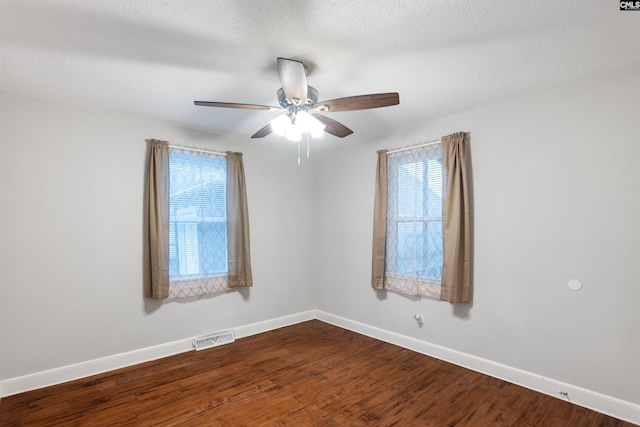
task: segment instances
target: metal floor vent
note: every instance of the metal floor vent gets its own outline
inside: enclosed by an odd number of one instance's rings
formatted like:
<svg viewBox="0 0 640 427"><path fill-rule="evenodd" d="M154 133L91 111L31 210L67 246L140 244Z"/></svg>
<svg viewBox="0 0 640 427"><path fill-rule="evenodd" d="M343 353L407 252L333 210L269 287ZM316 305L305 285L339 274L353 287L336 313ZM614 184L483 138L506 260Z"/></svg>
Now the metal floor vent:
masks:
<svg viewBox="0 0 640 427"><path fill-rule="evenodd" d="M236 340L232 331L225 331L212 334L205 336L195 338L192 342L194 348L197 351L233 342Z"/></svg>

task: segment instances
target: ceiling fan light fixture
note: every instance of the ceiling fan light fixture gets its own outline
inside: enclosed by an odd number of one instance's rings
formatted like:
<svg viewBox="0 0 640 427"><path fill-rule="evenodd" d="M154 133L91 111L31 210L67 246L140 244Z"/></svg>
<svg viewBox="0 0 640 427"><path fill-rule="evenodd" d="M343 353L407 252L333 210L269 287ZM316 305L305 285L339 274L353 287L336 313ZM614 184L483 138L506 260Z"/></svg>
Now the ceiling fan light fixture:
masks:
<svg viewBox="0 0 640 427"><path fill-rule="evenodd" d="M322 129L318 130L314 130L310 131L310 134L312 138L316 139L322 137L324 133Z"/></svg>
<svg viewBox="0 0 640 427"><path fill-rule="evenodd" d="M287 114L283 114L270 121L270 125L275 133L281 136L285 135L285 134L292 125L290 117Z"/></svg>
<svg viewBox="0 0 640 427"><path fill-rule="evenodd" d="M313 138L317 138L317 137L322 135L325 125L317 119L305 111L299 111L295 117L295 125L301 133L310 133Z"/></svg>
<svg viewBox="0 0 640 427"><path fill-rule="evenodd" d="M289 125L291 126L287 129L285 135L284 133L285 138L289 140L290 141L297 142L301 140L302 136L300 130L295 126L293 126Z"/></svg>

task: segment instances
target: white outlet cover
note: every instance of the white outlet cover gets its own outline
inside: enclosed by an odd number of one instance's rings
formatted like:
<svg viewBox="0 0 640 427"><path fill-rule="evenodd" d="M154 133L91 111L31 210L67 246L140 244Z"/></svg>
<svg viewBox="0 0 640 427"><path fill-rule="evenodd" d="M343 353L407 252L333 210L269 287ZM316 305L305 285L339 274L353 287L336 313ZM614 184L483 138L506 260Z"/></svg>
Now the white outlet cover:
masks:
<svg viewBox="0 0 640 427"><path fill-rule="evenodd" d="M580 281L576 279L572 279L568 281L568 286L570 290L576 291L580 290L582 287L582 285Z"/></svg>

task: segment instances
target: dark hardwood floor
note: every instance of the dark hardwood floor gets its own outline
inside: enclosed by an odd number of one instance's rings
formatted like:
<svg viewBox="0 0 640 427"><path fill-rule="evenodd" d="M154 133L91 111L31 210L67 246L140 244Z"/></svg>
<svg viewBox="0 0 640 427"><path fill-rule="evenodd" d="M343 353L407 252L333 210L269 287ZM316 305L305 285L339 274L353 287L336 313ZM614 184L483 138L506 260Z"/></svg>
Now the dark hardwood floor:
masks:
<svg viewBox="0 0 640 427"><path fill-rule="evenodd" d="M0 425L5 426L293 426L592 426L628 426L632 425L560 400L408 350L317 321L310 321L238 340L234 343L198 352L191 352L55 386L3 398L0 402Z"/></svg>

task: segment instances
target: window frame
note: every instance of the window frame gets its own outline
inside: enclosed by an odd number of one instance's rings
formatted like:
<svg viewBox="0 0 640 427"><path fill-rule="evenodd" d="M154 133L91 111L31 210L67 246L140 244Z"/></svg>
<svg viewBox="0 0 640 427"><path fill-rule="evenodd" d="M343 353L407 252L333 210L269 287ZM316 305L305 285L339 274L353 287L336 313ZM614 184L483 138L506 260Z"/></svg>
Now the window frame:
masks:
<svg viewBox="0 0 640 427"><path fill-rule="evenodd" d="M442 163L442 145L438 143L429 146L416 148L397 153L387 153L387 207L384 288L404 294L424 296L439 299L442 276L442 207L437 217L428 208L430 190L429 181L429 160L436 160L440 166L440 170L435 176L440 179L442 185L444 174ZM421 171L422 183L420 190L422 194L422 206L420 210L421 214L417 216L415 208L412 216L409 211L402 215L399 208L399 195L403 192L400 188L399 172L401 168L418 162L422 163ZM389 250L391 244L399 245L401 224L422 224L423 241L421 250L416 239L417 235L414 227L413 261L412 271L408 272L399 271L399 249ZM431 223L440 223L439 233L440 237L438 250L436 254L440 259L440 264L436 268L439 275L420 274L417 262L420 259L428 260L429 238L428 230ZM441 187L440 202L442 204L443 191ZM389 259L390 255L396 257L392 263ZM414 192L415 200L418 189L416 185ZM418 256L419 249L424 255ZM430 267L425 268L430 271Z"/></svg>
<svg viewBox="0 0 640 427"><path fill-rule="evenodd" d="M227 161L226 156L217 153L191 150L187 148L169 146L169 197L167 202L169 213L169 232L168 236L169 254L169 289L170 297L195 296L218 291L228 290L228 256L226 207ZM224 161L224 167L212 172L220 175L217 184L222 186L222 210L223 216L216 216L214 212L202 212L191 217L187 215L183 217L173 213L177 208L172 205L171 182L173 168L172 157L177 153L187 156L193 156L194 158L207 157ZM200 261L202 249L199 241L195 243L198 272L171 273L172 263L177 263L178 268L181 268L180 255L185 248L180 247L178 227L182 225L190 224L195 227L196 240L201 237L201 228L205 223L224 224L223 230L218 239L222 236L224 244L219 247L224 248L224 261L220 264L224 266L224 270L209 272L201 272L202 267ZM213 181L207 182L196 182L197 186L213 185ZM175 246L175 257L171 257L171 246ZM202 177L202 173L198 174L195 170L194 175ZM172 241L171 231L172 227L174 232Z"/></svg>

